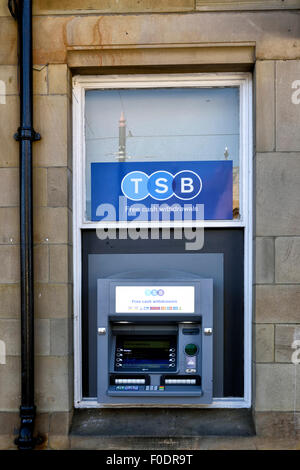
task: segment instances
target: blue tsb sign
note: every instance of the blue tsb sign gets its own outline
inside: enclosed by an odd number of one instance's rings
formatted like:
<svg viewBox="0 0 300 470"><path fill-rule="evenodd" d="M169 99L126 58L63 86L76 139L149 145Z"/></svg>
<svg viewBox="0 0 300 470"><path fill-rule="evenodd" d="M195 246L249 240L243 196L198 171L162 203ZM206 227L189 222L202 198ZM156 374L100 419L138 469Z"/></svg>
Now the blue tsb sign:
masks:
<svg viewBox="0 0 300 470"><path fill-rule="evenodd" d="M141 162L91 163L91 198L92 220L96 221L101 220L130 221L135 219L143 214L145 220L165 220L163 214L168 209L170 216L170 220L178 219L178 212L183 220L199 219L200 207L204 208L204 218L212 220L232 219L232 161L173 162L166 161L164 162ZM107 212L114 208L115 214L109 219L107 217Z"/></svg>

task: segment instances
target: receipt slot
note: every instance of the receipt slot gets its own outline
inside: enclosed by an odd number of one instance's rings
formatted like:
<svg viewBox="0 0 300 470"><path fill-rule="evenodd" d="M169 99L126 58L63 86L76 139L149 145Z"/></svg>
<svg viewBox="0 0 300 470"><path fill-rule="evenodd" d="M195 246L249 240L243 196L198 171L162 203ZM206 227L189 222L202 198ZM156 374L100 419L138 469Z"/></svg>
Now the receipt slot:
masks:
<svg viewBox="0 0 300 470"><path fill-rule="evenodd" d="M98 318L97 363L97 376L98 402L104 405L123 404L137 405L146 404L208 404L212 402L213 379L213 279L196 279L185 279L169 282L165 279L97 279L97 314Z"/></svg>

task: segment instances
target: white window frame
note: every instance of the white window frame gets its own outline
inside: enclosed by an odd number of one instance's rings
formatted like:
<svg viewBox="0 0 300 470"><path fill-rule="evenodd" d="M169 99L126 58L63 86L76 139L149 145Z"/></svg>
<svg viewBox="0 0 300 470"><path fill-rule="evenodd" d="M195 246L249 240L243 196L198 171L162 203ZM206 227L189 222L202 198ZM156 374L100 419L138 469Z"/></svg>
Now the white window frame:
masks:
<svg viewBox="0 0 300 470"><path fill-rule="evenodd" d="M235 86L240 88L240 178L239 197L240 219L221 221L210 220L204 221L198 221L198 225L206 227L232 228L244 227L244 397L234 397L214 398L211 405L185 405L189 407L222 408L251 408L252 392L252 257L252 232L253 228L252 213L252 169L253 165L252 122L252 75L248 73L194 73L190 74L146 75L76 76L73 79L73 247L74 293L74 407L79 408L96 408L111 407L111 405L100 405L95 398L82 398L82 359L81 320L81 284L82 280L81 239L81 230L86 229L94 229L100 226L97 223L85 220L85 127L84 123L85 111L85 91L93 89L144 88L205 87L231 87ZM120 222L108 222L107 227L127 228L127 224ZM156 227L158 222L138 222L138 226ZM168 222L170 226L175 226L177 222ZM166 405L152 405L156 407L166 407ZM195 226L195 222L191 222L190 226Z"/></svg>

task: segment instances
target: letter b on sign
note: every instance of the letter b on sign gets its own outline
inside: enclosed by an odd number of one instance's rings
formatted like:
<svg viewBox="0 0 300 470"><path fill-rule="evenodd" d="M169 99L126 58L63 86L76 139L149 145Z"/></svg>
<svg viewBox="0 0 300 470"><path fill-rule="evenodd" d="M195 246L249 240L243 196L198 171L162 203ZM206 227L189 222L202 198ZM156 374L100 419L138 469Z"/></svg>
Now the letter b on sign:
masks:
<svg viewBox="0 0 300 470"><path fill-rule="evenodd" d="M196 197L201 191L202 187L202 183L201 179L195 172L188 170L184 170L179 172L174 176L173 183L173 191L176 197L182 200L190 200Z"/></svg>

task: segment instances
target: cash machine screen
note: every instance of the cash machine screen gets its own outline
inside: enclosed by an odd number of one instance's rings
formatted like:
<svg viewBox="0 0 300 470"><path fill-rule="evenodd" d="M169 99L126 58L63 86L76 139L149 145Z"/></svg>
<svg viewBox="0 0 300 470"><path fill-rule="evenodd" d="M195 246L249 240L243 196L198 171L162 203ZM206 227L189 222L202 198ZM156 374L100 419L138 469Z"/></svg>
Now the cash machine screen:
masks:
<svg viewBox="0 0 300 470"><path fill-rule="evenodd" d="M136 371L156 371L169 370L176 367L176 335L151 337L147 336L143 337L129 336L125 336L119 335L116 340L115 368L119 370Z"/></svg>

